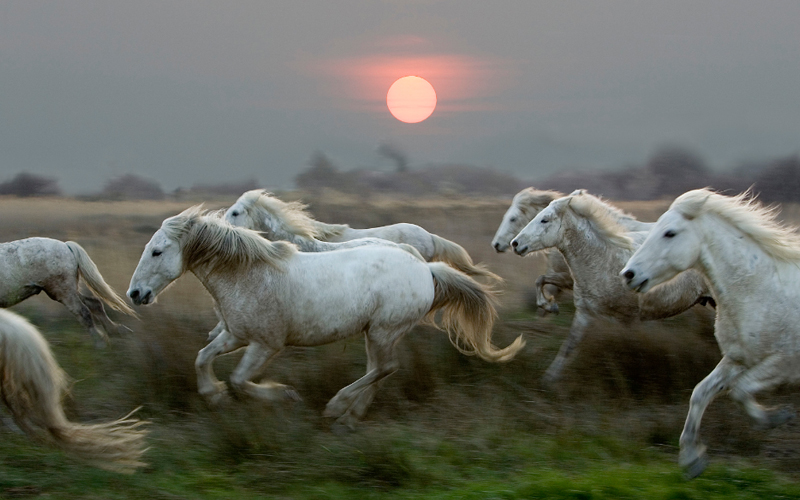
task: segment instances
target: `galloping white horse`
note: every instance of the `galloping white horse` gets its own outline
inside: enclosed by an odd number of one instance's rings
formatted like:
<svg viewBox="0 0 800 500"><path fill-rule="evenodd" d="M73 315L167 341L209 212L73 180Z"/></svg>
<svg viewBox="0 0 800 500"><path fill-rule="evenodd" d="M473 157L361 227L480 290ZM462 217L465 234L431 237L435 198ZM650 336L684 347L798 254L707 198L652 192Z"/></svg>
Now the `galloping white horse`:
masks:
<svg viewBox="0 0 800 500"><path fill-rule="evenodd" d="M297 244L302 250L304 246L311 244L314 239L324 242L343 242L363 238L378 238L402 244L407 244L416 248L426 261L442 261L469 275L489 277L498 281L502 281L500 277L491 272L480 264L476 265L464 248L453 242L431 233L414 224L401 223L366 229L354 229L345 224L327 224L315 220L306 212L304 204L297 202L285 202L273 196L267 191L256 189L244 193L227 211L225 216L228 221L236 225L255 229L264 232L270 240L286 240Z"/></svg>
<svg viewBox="0 0 800 500"><path fill-rule="evenodd" d="M774 210L760 205L746 192L734 197L723 196L706 189L688 191L676 199L668 210L660 217L651 233L620 273L631 289L644 293L685 269L695 269L706 277L717 303L715 333L723 358L713 371L696 386L691 396L688 415L680 441L680 463L691 477L701 474L707 463L706 448L698 437L703 411L719 393L726 392L761 426L774 427L794 416L792 411L762 408L754 398L754 393L786 383L798 384L800 378L800 235L776 222Z"/></svg>
<svg viewBox="0 0 800 500"><path fill-rule="evenodd" d="M702 277L696 272L688 272L644 295L638 295L627 289L618 277L618 273L635 249L644 239L647 233L629 231L619 221L626 215L616 208L594 196L581 190L556 200L543 210L513 239L511 244L517 254L522 255L554 247L559 250L570 267L574 281L573 291L576 310L568 337L562 345L557 356L545 373L545 380L551 382L558 379L567 360L574 351L594 317L602 317L628 324L632 322L665 318L681 313L697 303L704 303L709 300L707 287Z"/></svg>
<svg viewBox="0 0 800 500"><path fill-rule="evenodd" d="M106 331L125 329L109 319L103 307L103 301L113 309L126 314L135 316L135 312L128 305L104 280L96 266L82 247L74 242L35 237L0 244L0 307L9 307L43 291L52 299L62 303L92 335L97 346L101 346L109 340ZM80 278L97 297L82 295L79 290Z"/></svg>
<svg viewBox="0 0 800 500"><path fill-rule="evenodd" d="M492 247L499 253L505 252L510 246L512 240L539 212L545 208L554 200L564 197L562 193L555 191L544 191L529 187L521 191L515 195L509 208L505 214L492 241ZM534 284L538 307L542 308L545 312L558 313L559 309L555 299L561 289L573 289L573 279L568 266L561 253L553 249L545 252L547 260L547 269L544 275L539 276ZM652 224L642 222L627 214L621 212L614 214L619 217L618 223L630 231L647 231ZM553 287L548 294L545 290L545 286Z"/></svg>
<svg viewBox="0 0 800 500"><path fill-rule="evenodd" d="M383 246L364 246L332 252L299 253L294 245L283 241L271 242L252 230L235 227L195 206L165 221L146 246L132 279L128 295L137 305L152 303L160 291L188 270L194 273L214 298L226 328L199 353L196 362L199 392L214 403L224 397L226 385L215 378L211 363L215 357L247 346L244 356L230 378L234 389L257 399L272 400L298 397L292 388L273 382L251 383L265 362L288 346L316 346L364 333L368 358L366 375L339 391L326 407L325 416L338 417L337 423L351 427L364 415L381 381L399 367L394 348L399 340L424 318L432 321L436 310L442 310L442 328L448 332L454 345L464 354L476 354L490 361L509 361L524 345L521 337L504 349L496 349L491 342L492 327L496 314L490 289L443 263L427 263L398 248Z"/></svg>
<svg viewBox="0 0 800 500"><path fill-rule="evenodd" d="M62 405L62 399L67 389L68 378L55 360L45 339L34 326L22 317L10 311L0 309L0 392L17 425L27 434L62 449L69 454L98 467L119 472L131 472L145 464L139 460L146 449L144 438L147 432L140 428L143 422L130 418L130 414L116 421L100 424L87 425L70 422L65 416Z"/></svg>

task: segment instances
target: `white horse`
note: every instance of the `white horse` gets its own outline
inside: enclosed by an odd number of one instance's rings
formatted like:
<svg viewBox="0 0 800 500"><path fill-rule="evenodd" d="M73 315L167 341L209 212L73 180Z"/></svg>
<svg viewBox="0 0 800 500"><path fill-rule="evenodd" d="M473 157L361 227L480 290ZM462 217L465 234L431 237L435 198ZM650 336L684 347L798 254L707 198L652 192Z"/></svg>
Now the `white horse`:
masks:
<svg viewBox="0 0 800 500"><path fill-rule="evenodd" d="M43 291L52 299L62 303L91 334L97 346L102 346L109 340L106 331L121 331L128 330L109 319L103 307L103 301L113 309L126 314L135 316L135 312L128 305L104 280L96 266L82 247L74 242L35 237L0 244L0 307L9 307ZM81 278L95 296L81 294L79 288Z"/></svg>
<svg viewBox="0 0 800 500"><path fill-rule="evenodd" d="M530 186L515 195L510 206L504 215L500 225L492 241L492 246L499 254L509 249L512 240L539 212L545 208L554 200L565 196L561 192L546 190L538 190ZM561 290L571 290L573 286L573 279L568 266L561 253L553 249L545 251L547 262L546 273L538 277L535 283L535 288L537 306L550 313L558 313L559 309L555 299ZM627 214L621 212L617 214L621 225L631 231L647 231L652 224L642 222ZM550 288L547 292L544 287Z"/></svg>
<svg viewBox="0 0 800 500"><path fill-rule="evenodd" d="M327 224L315 220L307 213L305 204L297 202L285 202L273 196L267 191L256 189L244 193L227 211L225 216L228 221L236 225L256 229L264 232L271 241L282 240L295 242L302 249L315 239L324 242L343 242L363 238L378 238L401 244L407 244L416 248L426 261L442 261L471 276L485 276L501 282L500 277L491 272L482 265L473 263L471 258L464 248L453 242L427 231L421 227L413 224L401 223L365 229L354 229L345 224Z"/></svg>
<svg viewBox="0 0 800 500"><path fill-rule="evenodd" d="M216 301L226 329L200 352L196 361L199 392L213 403L224 398L225 384L215 378L211 363L215 357L247 346L244 356L230 378L236 391L265 401L297 397L292 388L273 382L252 383L252 379L269 359L287 346L316 346L364 333L368 358L366 375L339 391L327 405L325 415L338 418L337 423L350 427L365 414L381 381L399 367L394 348L399 340L424 318L433 321L436 310L442 310L441 327L448 332L454 345L464 354L476 354L490 361L509 361L524 345L521 337L504 349L496 349L491 342L492 327L496 314L490 289L443 263L427 263L398 248L383 246L364 246L332 252L299 253L294 245L283 241L271 242L252 230L235 227L194 207L165 220L146 246L132 279L128 295L136 305L152 303L160 291L188 270L196 275Z"/></svg>
<svg viewBox="0 0 800 500"><path fill-rule="evenodd" d="M0 309L0 392L3 401L10 411L16 423L26 434L62 449L70 455L107 470L129 473L146 464L139 460L146 449L144 438L147 432L140 428L143 422L130 418L130 414L116 421L100 424L87 425L70 422L64 414L62 399L67 390L67 377L55 360L45 339L34 326L22 317L10 311Z"/></svg>
<svg viewBox="0 0 800 500"><path fill-rule="evenodd" d="M783 409L764 409L754 398L755 393L786 383L797 384L800 378L800 235L775 221L775 210L759 205L747 192L734 197L723 196L706 189L688 191L676 199L668 210L660 217L651 233L620 273L631 289L644 293L685 269L695 269L705 276L717 302L715 333L723 358L713 371L696 386L691 396L688 415L680 441L680 462L692 478L701 473L707 464L706 449L698 436L703 411L719 393L726 392L762 427L773 427L793 417L793 412Z"/></svg>
<svg viewBox="0 0 800 500"><path fill-rule="evenodd" d="M632 322L665 318L681 313L697 303L704 303L709 300L707 287L702 277L696 272L685 273L647 294L639 296L627 289L618 277L618 273L635 249L644 239L647 233L628 231L619 221L626 215L615 207L582 190L556 200L538 214L511 242L515 252L520 255L555 247L561 252L570 268L574 279L573 293L576 310L568 337L562 345L557 356L545 373L545 381L552 382L558 379L565 364L591 323L592 318L602 317L628 324Z"/></svg>

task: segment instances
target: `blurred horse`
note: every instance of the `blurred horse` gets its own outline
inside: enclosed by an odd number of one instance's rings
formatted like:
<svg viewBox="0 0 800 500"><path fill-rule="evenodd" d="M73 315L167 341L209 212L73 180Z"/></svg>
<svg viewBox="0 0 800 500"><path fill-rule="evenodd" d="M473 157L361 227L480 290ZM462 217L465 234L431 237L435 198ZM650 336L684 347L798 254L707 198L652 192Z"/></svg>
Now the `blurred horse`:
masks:
<svg viewBox="0 0 800 500"><path fill-rule="evenodd" d="M696 269L706 278L717 302L715 333L723 357L713 371L694 388L684 429L680 439L680 462L691 478L700 474L707 465L706 448L698 436L704 410L719 393L727 392L762 427L775 427L795 415L789 409L764 409L754 398L755 393L787 383L798 384L800 378L800 235L776 221L774 209L761 206L746 192L734 197L723 196L706 189L688 191L676 199L620 273L630 289L645 292L687 269Z"/></svg>
<svg viewBox="0 0 800 500"><path fill-rule="evenodd" d="M498 281L502 279L481 265L476 265L464 248L453 242L431 233L419 226L413 224L401 223L366 229L354 229L345 224L327 224L315 220L307 213L305 204L297 202L284 202L265 191L256 189L246 192L227 210L225 218L234 225L252 228L264 232L270 240L284 240L293 242L302 247L313 239L325 242L343 242L363 238L378 238L412 246L417 249L426 261L441 261L469 275L488 277Z"/></svg>
<svg viewBox="0 0 800 500"><path fill-rule="evenodd" d="M492 290L443 263L427 263L396 247L371 245L331 252L299 253L294 245L283 241L270 242L251 230L233 226L196 206L165 220L146 246L132 279L128 295L136 305L152 303L160 291L188 270L195 274L216 302L226 328L197 355L198 391L213 403L225 398L225 384L216 379L212 369L213 358L246 346L245 354L229 380L236 391L263 400L297 399L297 393L288 386L272 382L254 383L250 381L267 361L288 346L319 346L362 333L366 337L367 374L338 392L326 405L325 416L338 417L337 424L351 428L363 417L376 392L379 382L398 368L395 345L413 327L425 319L433 323L435 312L442 310L441 327L448 332L452 343L464 354L476 354L489 361L507 361L525 345L521 338L502 350L491 344L492 326L496 316Z"/></svg>
<svg viewBox="0 0 800 500"><path fill-rule="evenodd" d="M35 237L0 244L0 307L9 307L43 291L52 299L62 303L92 335L96 346L101 347L108 341L107 331L126 331L125 327L118 325L109 319L103 307L103 301L113 309L126 314L135 316L135 312L128 305L104 280L96 266L82 247L74 242ZM79 280L83 281L94 295L82 295L79 289Z"/></svg>
<svg viewBox="0 0 800 500"><path fill-rule="evenodd" d="M557 356L545 373L545 381L552 382L558 379L565 364L576 348L594 317L602 317L628 324L632 322L665 318L681 313L697 303L703 304L709 300L707 286L698 272L688 272L644 295L638 295L627 289L618 277L618 272L646 236L646 232L629 231L619 220L628 216L615 207L580 189L568 196L555 200L535 217L510 243L515 252L520 255L555 247L561 252L569 266L574 280L573 293L576 310L568 337L562 345Z"/></svg>
<svg viewBox="0 0 800 500"><path fill-rule="evenodd" d="M36 328L23 318L10 311L0 309L0 391L3 401L10 411L16 424L28 435L60 448L72 456L104 469L128 473L145 464L139 460L146 449L144 439L146 431L138 428L144 423L129 416L112 422L89 425L79 424L68 421L63 411L62 398L66 391L67 376L56 362L45 339Z"/></svg>
<svg viewBox="0 0 800 500"><path fill-rule="evenodd" d="M529 187L521 191L515 195L509 208L504 215L500 225L492 241L492 247L499 253L505 252L510 246L512 240L538 213L549 205L553 200L564 197L562 193L555 191L544 191ZM546 250L547 268L544 274L538 277L535 283L536 302L538 307L549 313L558 313L559 309L556 299L561 290L571 290L573 286L573 279L569 268L562 254L556 250ZM631 231L647 231L652 224L642 222L627 214L619 212L619 224ZM551 288L546 292L545 287Z"/></svg>

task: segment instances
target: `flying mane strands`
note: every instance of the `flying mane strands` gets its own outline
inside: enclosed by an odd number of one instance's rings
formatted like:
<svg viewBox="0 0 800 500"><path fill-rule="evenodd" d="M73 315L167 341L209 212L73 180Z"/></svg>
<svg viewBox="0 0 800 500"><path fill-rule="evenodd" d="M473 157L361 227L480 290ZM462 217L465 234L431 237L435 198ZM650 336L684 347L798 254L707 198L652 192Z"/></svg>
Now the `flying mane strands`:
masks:
<svg viewBox="0 0 800 500"><path fill-rule="evenodd" d="M792 262L800 260L800 236L796 228L784 225L776 220L779 206L763 206L749 190L735 196L725 196L706 188L686 192L675 200L670 208L678 211L689 219L694 218L704 213L712 213L729 222L756 242L766 253L779 260Z"/></svg>
<svg viewBox="0 0 800 500"><path fill-rule="evenodd" d="M186 210L178 215L165 220L162 224L162 229L171 237L180 242L187 268L208 265L213 269L223 270L254 262L263 262L280 270L281 263L291 257L297 250L295 246L283 241L271 242L261 237L258 232L243 228L231 226L220 217L220 213L203 210L200 204Z"/></svg>
<svg viewBox="0 0 800 500"><path fill-rule="evenodd" d="M349 226L344 224L321 224L307 213L307 205L301 202L293 201L288 202L281 200L265 190L257 190L246 192L240 199L243 204L251 208L259 208L276 215L277 219L284 221L289 231L299 236L325 240L342 234Z"/></svg>
<svg viewBox="0 0 800 500"><path fill-rule="evenodd" d="M633 242L629 236L627 236L628 230L619 223L619 218L631 217L621 210L603 201L603 200L584 191L580 191L576 194L570 195L569 207L573 209L576 213L584 217L593 222L598 231L611 242L621 247L633 250Z"/></svg>

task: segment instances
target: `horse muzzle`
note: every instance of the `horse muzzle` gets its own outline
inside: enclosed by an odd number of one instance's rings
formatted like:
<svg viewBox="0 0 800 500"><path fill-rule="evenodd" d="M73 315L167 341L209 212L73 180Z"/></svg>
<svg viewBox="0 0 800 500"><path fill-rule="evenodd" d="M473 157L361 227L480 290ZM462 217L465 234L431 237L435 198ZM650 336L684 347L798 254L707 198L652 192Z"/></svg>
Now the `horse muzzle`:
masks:
<svg viewBox="0 0 800 500"><path fill-rule="evenodd" d="M141 290L138 288L131 288L127 294L134 304L138 306L142 305L146 305L151 303L154 296L151 289L145 289Z"/></svg>
<svg viewBox="0 0 800 500"><path fill-rule="evenodd" d="M623 279L627 287L632 290L639 293L644 293L650 289L650 280L634 270L634 269L625 267L620 273L620 275Z"/></svg>
<svg viewBox="0 0 800 500"><path fill-rule="evenodd" d="M515 238L511 243L514 252L519 255L523 256L528 253L530 248L527 244L521 243Z"/></svg>
<svg viewBox="0 0 800 500"><path fill-rule="evenodd" d="M505 252L508 248L507 244L505 245L499 242L493 242L492 247L493 245L493 247L497 253L501 253Z"/></svg>

